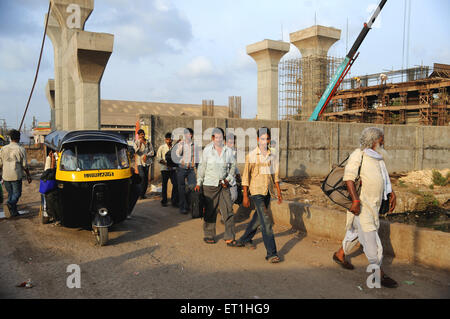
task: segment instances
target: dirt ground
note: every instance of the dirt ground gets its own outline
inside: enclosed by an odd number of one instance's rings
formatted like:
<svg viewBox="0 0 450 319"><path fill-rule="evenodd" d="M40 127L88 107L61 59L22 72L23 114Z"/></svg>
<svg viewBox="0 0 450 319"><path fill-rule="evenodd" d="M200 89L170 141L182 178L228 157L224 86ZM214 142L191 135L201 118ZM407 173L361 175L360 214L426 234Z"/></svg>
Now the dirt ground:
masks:
<svg viewBox="0 0 450 319"><path fill-rule="evenodd" d="M139 201L131 219L111 227L109 245L102 247L96 246L93 236L89 230L71 229L41 224L38 215L39 195L37 191L39 182L35 179L31 185L25 184L20 206L31 211L28 215L16 218L0 220L0 298L166 298L170 299L199 298L240 298L244 299L265 298L271 299L282 298L450 298L450 273L409 264L402 260L385 257L384 263L385 271L400 283L400 287L396 289L369 289L366 285L367 275L366 271L367 261L359 249L350 256L356 268L352 271L342 269L332 261L332 253L339 247L340 243L305 235L279 225L274 226L278 251L283 260L281 264L268 264L264 258L266 254L260 231L255 237L256 250L252 251L245 248L230 248L221 240L213 246L203 243L202 220L192 220L189 215L182 215L172 207L162 208L159 202L159 196L152 196L148 199ZM66 282L68 277L67 266L75 263L81 267L81 288L68 289ZM247 220L236 225L237 237L242 236ZM15 287L30 278L34 287L30 289ZM218 238L223 239L223 225L218 221L217 229Z"/></svg>

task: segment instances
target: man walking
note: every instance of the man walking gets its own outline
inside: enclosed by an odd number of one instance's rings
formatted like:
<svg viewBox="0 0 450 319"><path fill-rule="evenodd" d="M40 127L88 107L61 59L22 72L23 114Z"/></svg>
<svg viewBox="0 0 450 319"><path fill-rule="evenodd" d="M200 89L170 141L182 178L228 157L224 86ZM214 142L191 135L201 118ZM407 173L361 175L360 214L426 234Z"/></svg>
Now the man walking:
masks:
<svg viewBox="0 0 450 319"><path fill-rule="evenodd" d="M234 223L234 217L230 190L230 186L235 183L235 172L236 162L232 150L224 144L224 131L220 128L215 128L212 133L212 143L205 147L198 169L197 176L197 184L195 188L197 192L201 191L201 187L203 187L203 193L205 200L205 211L203 227L204 233L204 241L208 244L215 244L217 211L219 207L225 226L225 230L224 239L228 246L236 246Z"/></svg>
<svg viewBox="0 0 450 319"><path fill-rule="evenodd" d="M186 187L186 180L191 192L196 184L196 177L195 172L196 162L198 159L198 150L192 139L194 133L191 128L186 128L184 131L184 139L177 144L174 148L176 147L175 152L178 161L177 174L178 191L179 201L179 209L181 214L187 214L189 210L187 194Z"/></svg>
<svg viewBox="0 0 450 319"><path fill-rule="evenodd" d="M174 167L170 166L166 161L166 153L170 151L172 147L172 135L170 132L165 134L165 144L160 146L157 152L156 157L160 165L160 169L162 178L162 198L161 203L163 207L167 207L167 187L169 178L172 184L171 202L173 207L178 207L178 189L176 171Z"/></svg>
<svg viewBox="0 0 450 319"><path fill-rule="evenodd" d="M12 217L19 216L17 205L22 193L22 180L25 172L28 183L31 183L31 177L28 169L26 153L25 149L19 145L20 137L20 132L16 130L11 130L9 134L11 143L0 149L0 168L2 168L2 175L0 179L3 179L5 187L8 193L8 198L5 206L5 214L7 218Z"/></svg>
<svg viewBox="0 0 450 319"><path fill-rule="evenodd" d="M346 234L341 247L333 256L334 261L346 269L354 269L353 265L344 259L356 244L358 240L363 247L364 252L370 264L379 267L381 278L380 282L383 287L394 288L398 286L395 280L388 277L381 268L383 253L383 248L378 234L378 230L380 225L379 218L379 212L382 200L389 200L389 213L395 209L396 201L396 197L393 191L384 160L388 153L383 149L384 141L384 133L381 129L374 127L370 127L363 130L360 140L361 147L355 150L350 156L346 165L343 179L346 183L349 192L352 199L352 205L350 209L347 213ZM356 192L355 181L358 176L358 171L362 183L360 195Z"/></svg>
<svg viewBox="0 0 450 319"><path fill-rule="evenodd" d="M248 193L250 192L250 198L255 206L256 210L242 237L238 241L237 246L241 247L246 246L253 249L256 248L251 241L260 225L264 244L267 251L266 260L272 263L277 263L281 261L277 253L276 245L272 228L273 224L271 219L267 212L270 204L270 189L275 185L277 192L278 204L282 203L281 191L279 185L279 172L278 157L276 153L270 149L271 132L268 128L264 127L257 130L257 138L258 146L246 156L246 161L244 170L242 174L243 198L243 207L250 207L250 202Z"/></svg>
<svg viewBox="0 0 450 319"><path fill-rule="evenodd" d="M138 139L134 142L135 160L135 171L142 179L140 187L140 198L145 200L149 179L149 169L152 163L152 159L155 155L153 147L151 143L145 137L145 133L141 128L138 132Z"/></svg>

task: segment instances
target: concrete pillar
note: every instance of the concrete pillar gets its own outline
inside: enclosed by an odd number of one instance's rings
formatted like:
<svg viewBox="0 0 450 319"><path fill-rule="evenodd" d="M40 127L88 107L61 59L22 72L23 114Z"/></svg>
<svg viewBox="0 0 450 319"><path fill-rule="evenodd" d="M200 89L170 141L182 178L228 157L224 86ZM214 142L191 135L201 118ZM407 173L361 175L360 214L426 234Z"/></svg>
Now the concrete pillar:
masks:
<svg viewBox="0 0 450 319"><path fill-rule="evenodd" d="M290 34L290 42L296 46L300 51L302 55L302 102L301 117L303 121L309 119L322 95L325 90L328 83L328 79L331 75L328 66L327 56L329 48L340 39L341 30L334 28L316 25L309 28L295 32Z"/></svg>
<svg viewBox="0 0 450 319"><path fill-rule="evenodd" d="M62 130L63 126L63 101L62 84L63 80L62 71L62 58L63 54L62 39L61 29L57 20L54 14L54 10L52 10L50 16L48 20L47 31L47 35L51 40L53 45L54 51L54 78L55 76L53 87L54 85L54 103L52 107L52 111L54 116L52 118L52 128L58 130Z"/></svg>
<svg viewBox="0 0 450 319"><path fill-rule="evenodd" d="M70 41L69 45L66 52L65 61L74 82L76 100L75 98L75 130L84 130L88 129L95 130L100 130L100 82L104 72L107 63L112 52L114 36L110 34L81 31L75 33Z"/></svg>
<svg viewBox="0 0 450 319"><path fill-rule="evenodd" d="M94 9L94 0L50 0L52 5L51 16L54 27L49 36L52 40L55 50L55 88L60 94L62 112L57 112L55 123L62 123L58 129L70 130L100 129L100 92L99 85L113 46L113 35L109 34L97 33L83 31L86 21ZM56 111L58 104L58 98L56 98Z"/></svg>
<svg viewBox="0 0 450 319"><path fill-rule="evenodd" d="M47 99L50 105L51 113L51 122L50 120L52 130L56 130L57 129L55 125L55 80L53 79L49 79L45 88L46 96Z"/></svg>
<svg viewBox="0 0 450 319"><path fill-rule="evenodd" d="M257 64L258 69L257 82L258 91L257 98L257 119L274 120L278 120L278 65L280 60L290 49L290 44L286 42L269 40L264 40L247 46L247 54L253 58Z"/></svg>

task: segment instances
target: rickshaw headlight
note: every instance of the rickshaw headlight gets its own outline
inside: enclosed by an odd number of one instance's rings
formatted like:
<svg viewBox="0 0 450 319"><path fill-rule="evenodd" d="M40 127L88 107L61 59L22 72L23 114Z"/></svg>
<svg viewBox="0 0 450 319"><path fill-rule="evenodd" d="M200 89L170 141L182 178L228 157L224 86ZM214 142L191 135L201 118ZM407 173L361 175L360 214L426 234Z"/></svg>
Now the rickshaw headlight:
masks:
<svg viewBox="0 0 450 319"><path fill-rule="evenodd" d="M99 215L103 217L107 215L108 214L108 210L105 208L100 208L98 211Z"/></svg>

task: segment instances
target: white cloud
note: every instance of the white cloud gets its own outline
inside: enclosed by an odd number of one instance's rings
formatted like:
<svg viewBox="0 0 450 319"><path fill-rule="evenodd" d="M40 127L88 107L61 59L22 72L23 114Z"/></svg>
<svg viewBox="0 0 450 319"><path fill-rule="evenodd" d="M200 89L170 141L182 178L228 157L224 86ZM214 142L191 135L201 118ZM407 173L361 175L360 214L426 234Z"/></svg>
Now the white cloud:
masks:
<svg viewBox="0 0 450 319"><path fill-rule="evenodd" d="M114 51L116 55L125 60L135 61L152 57L170 54L177 54L181 53L182 48L189 44L193 37L191 23L181 12L168 1L164 0L153 0L149 1L135 0L131 6L127 0L126 2L118 1L114 2L114 8L99 2L88 22L86 28L87 31L104 32L111 33L115 35L114 46ZM97 18L95 12L99 12Z"/></svg>
<svg viewBox="0 0 450 319"><path fill-rule="evenodd" d="M17 39L5 38L0 38L0 68L3 69L13 71L28 69L31 65L32 61L37 60L35 49L30 47L29 41L18 41Z"/></svg>
<svg viewBox="0 0 450 319"><path fill-rule="evenodd" d="M185 68L180 71L180 75L188 77L198 77L215 75L220 73L213 66L210 60L207 58L203 56L199 56L199 57L194 58Z"/></svg>
<svg viewBox="0 0 450 319"><path fill-rule="evenodd" d="M162 0L155 0L155 1L154 5L157 10L165 12L169 11L170 7L170 3L168 1Z"/></svg>

